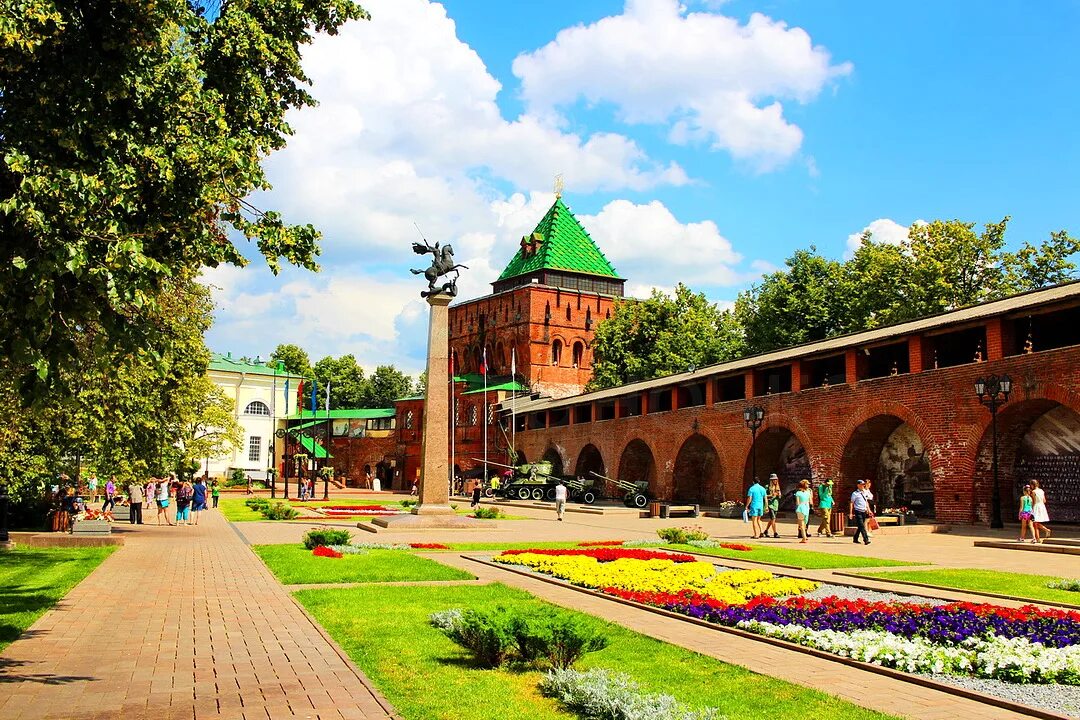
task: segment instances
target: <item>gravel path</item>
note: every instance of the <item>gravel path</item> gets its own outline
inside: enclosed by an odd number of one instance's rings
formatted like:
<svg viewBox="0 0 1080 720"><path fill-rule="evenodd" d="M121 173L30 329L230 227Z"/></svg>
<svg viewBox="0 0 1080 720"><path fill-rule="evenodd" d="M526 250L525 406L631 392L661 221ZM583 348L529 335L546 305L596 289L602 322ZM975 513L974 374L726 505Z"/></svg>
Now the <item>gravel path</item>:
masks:
<svg viewBox="0 0 1080 720"><path fill-rule="evenodd" d="M1080 719L1080 686L1057 684L1015 684L993 679L979 678L942 674L929 674L921 676L946 684L991 695Z"/></svg>

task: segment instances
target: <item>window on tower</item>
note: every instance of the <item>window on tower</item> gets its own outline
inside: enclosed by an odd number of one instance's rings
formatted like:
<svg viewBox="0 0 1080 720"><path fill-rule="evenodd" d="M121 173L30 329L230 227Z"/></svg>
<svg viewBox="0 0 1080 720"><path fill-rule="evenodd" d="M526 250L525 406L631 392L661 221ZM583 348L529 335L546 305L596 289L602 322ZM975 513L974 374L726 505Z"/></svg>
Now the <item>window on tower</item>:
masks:
<svg viewBox="0 0 1080 720"><path fill-rule="evenodd" d="M552 343L551 356L551 364L557 366L561 363L562 342L557 339Z"/></svg>

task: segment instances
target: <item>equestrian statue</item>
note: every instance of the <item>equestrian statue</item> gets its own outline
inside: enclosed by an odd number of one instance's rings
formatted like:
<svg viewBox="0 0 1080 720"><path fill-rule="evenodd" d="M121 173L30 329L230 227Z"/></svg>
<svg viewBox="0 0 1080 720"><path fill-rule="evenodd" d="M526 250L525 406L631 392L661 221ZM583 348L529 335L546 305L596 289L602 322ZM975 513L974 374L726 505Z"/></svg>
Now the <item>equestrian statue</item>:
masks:
<svg viewBox="0 0 1080 720"><path fill-rule="evenodd" d="M438 241L432 247L424 238L423 243L412 243L412 249L416 254L424 255L429 253L433 255L432 265L425 270L417 269L410 269L411 273L415 275L423 274L429 283L427 291L422 291L421 296L426 298L433 295L447 294L454 298L457 293L456 283L459 276L459 268L468 269L466 265L455 264L453 247L449 244L441 247ZM453 278L445 282L440 286L436 286L436 281L440 278L448 275L454 273Z"/></svg>

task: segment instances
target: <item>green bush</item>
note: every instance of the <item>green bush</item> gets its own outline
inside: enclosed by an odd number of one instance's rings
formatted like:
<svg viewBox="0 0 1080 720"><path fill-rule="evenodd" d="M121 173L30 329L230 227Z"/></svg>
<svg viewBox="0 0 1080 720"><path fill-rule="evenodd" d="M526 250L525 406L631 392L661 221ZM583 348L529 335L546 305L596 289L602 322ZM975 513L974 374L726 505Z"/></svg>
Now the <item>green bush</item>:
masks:
<svg viewBox="0 0 1080 720"><path fill-rule="evenodd" d="M671 544L685 544L691 541L703 541L708 539L708 533L700 527L679 527L675 528L662 528L657 530L657 533L660 538Z"/></svg>
<svg viewBox="0 0 1080 720"><path fill-rule="evenodd" d="M487 507L477 506L473 514L476 519L497 519L502 516L500 509L492 507Z"/></svg>
<svg viewBox="0 0 1080 720"><path fill-rule="evenodd" d="M241 468L234 468L230 473L224 484L227 487L232 487L242 485L246 485L247 483L246 473Z"/></svg>
<svg viewBox="0 0 1080 720"><path fill-rule="evenodd" d="M607 639L582 618L559 612L548 614L538 614L514 617L511 621L511 630L519 656L524 661L530 663L546 660L554 669L566 669L572 667L585 653L601 650L607 646Z"/></svg>
<svg viewBox="0 0 1080 720"><path fill-rule="evenodd" d="M281 502L277 502L259 510L265 518L271 520L286 520L293 519L299 516L299 512L286 503Z"/></svg>
<svg viewBox="0 0 1080 720"><path fill-rule="evenodd" d="M342 529L321 528L311 530L306 533L303 538L303 545L309 550L313 549L318 546L345 545L349 545L351 538L350 530Z"/></svg>
<svg viewBox="0 0 1080 720"><path fill-rule="evenodd" d="M245 501L245 505L249 508L258 511L262 511L270 506L269 500L262 498L250 498Z"/></svg>
<svg viewBox="0 0 1080 720"><path fill-rule="evenodd" d="M417 504L417 501L413 499L402 499L399 504L404 508L408 508L412 506Z"/></svg>
<svg viewBox="0 0 1080 720"><path fill-rule="evenodd" d="M433 614L430 621L452 640L470 651L479 664L488 667L497 667L512 659L531 664L546 662L555 668L564 669L571 666L586 653L602 649L607 646L607 638L601 635L585 620L560 611L520 613L500 606L491 611L455 609Z"/></svg>

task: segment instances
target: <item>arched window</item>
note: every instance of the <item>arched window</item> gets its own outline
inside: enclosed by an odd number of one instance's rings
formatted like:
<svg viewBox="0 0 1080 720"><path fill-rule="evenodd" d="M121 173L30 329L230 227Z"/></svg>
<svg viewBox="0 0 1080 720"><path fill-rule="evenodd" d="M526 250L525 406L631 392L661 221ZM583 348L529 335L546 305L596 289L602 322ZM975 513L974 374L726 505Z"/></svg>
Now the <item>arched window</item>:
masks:
<svg viewBox="0 0 1080 720"><path fill-rule="evenodd" d="M414 422L414 414L412 410L408 410L405 414L404 424L406 429L412 429Z"/></svg>
<svg viewBox="0 0 1080 720"><path fill-rule="evenodd" d="M264 402L257 400L249 403L246 407L243 414L251 416L270 416L270 409Z"/></svg>
<svg viewBox="0 0 1080 720"><path fill-rule="evenodd" d="M478 420L478 413L476 405L471 405L469 409L469 425L476 425Z"/></svg>
<svg viewBox="0 0 1080 720"><path fill-rule="evenodd" d="M551 364L556 366L560 364L561 360L562 344L561 340L555 339L552 344L551 355Z"/></svg>
<svg viewBox="0 0 1080 720"><path fill-rule="evenodd" d="M573 344L572 351L572 364L574 368L578 368L582 366L584 346L582 342L578 341Z"/></svg>

